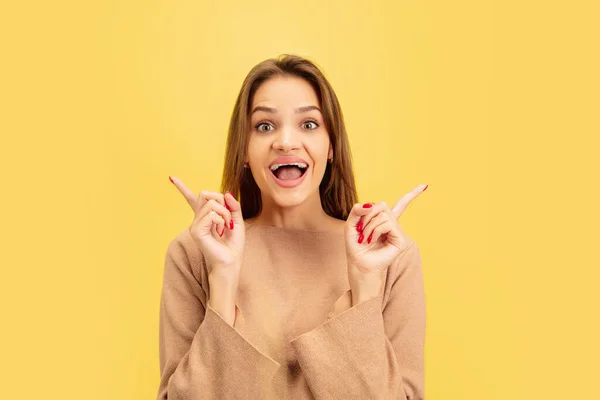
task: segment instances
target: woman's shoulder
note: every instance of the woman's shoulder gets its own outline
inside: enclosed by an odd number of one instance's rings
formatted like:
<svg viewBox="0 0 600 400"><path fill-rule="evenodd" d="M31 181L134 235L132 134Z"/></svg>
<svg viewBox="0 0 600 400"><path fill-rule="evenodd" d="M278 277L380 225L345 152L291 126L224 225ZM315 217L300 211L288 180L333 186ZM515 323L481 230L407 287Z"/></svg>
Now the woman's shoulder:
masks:
<svg viewBox="0 0 600 400"><path fill-rule="evenodd" d="M187 227L181 231L177 232L174 237L173 236L168 245L168 250L175 252L184 252L190 254L195 252L199 250L190 233L189 227Z"/></svg>
<svg viewBox="0 0 600 400"><path fill-rule="evenodd" d="M205 264L203 255L196 243L192 237L188 226L186 228L176 234L170 241L167 246L166 257L166 268L177 268L183 271L190 271L197 280L201 280L204 273Z"/></svg>

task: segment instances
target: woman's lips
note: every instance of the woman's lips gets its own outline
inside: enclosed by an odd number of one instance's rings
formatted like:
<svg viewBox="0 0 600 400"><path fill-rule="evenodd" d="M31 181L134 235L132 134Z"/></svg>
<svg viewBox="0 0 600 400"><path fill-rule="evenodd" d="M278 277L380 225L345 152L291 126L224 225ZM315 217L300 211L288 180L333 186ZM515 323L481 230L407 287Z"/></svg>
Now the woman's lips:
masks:
<svg viewBox="0 0 600 400"><path fill-rule="evenodd" d="M297 186L300 185L306 176L310 167L308 167L300 177L296 179L292 180L282 180L276 177L272 170L268 168L269 173L277 184L282 187L287 188L292 188Z"/></svg>

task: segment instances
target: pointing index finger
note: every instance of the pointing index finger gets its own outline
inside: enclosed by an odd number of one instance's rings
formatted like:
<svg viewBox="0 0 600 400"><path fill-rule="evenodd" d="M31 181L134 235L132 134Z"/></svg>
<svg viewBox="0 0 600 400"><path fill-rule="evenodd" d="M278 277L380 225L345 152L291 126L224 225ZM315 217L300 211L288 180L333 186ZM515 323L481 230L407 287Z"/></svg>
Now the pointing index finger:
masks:
<svg viewBox="0 0 600 400"><path fill-rule="evenodd" d="M182 194L185 198L192 209L194 210L198 199L195 193L193 192L183 184L180 179L171 176L170 179L171 181L175 186Z"/></svg>
<svg viewBox="0 0 600 400"><path fill-rule="evenodd" d="M392 209L393 215L397 218L402 214L411 201L419 195L426 189L428 185L419 185L401 198L398 201Z"/></svg>

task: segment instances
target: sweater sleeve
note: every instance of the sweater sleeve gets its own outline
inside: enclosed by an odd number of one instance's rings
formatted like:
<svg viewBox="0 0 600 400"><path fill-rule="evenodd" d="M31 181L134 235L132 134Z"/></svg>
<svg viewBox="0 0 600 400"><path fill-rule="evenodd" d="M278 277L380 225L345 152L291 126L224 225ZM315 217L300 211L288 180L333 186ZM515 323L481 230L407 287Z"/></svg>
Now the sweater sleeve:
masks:
<svg viewBox="0 0 600 400"><path fill-rule="evenodd" d="M202 263L202 257L186 249L184 236L180 235L169 244L165 260L162 291L160 303L159 334L160 381L157 399L194 400L224 398L232 399L261 398L280 364L263 353L249 342L214 309L208 304L206 292L194 275L190 258Z"/></svg>
<svg viewBox="0 0 600 400"><path fill-rule="evenodd" d="M425 297L420 254L417 244L413 241L390 268L385 290L389 292L388 301L383 302L384 292L375 298L364 301L338 314L312 330L295 338L291 342L311 390L317 399L387 399L420 400L424 398Z"/></svg>

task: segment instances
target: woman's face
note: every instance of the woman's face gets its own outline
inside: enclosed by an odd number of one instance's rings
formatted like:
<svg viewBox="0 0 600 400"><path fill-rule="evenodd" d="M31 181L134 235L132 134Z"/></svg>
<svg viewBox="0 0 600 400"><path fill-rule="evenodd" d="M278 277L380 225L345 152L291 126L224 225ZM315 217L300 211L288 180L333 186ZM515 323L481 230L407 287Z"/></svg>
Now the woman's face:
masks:
<svg viewBox="0 0 600 400"><path fill-rule="evenodd" d="M250 110L250 129L247 153L245 159L261 192L263 199L270 198L278 205L284 207L299 205L312 196L319 196L319 186L324 175L328 158L333 154L317 95L311 85L302 78L286 76L272 78L262 83L255 93Z"/></svg>

